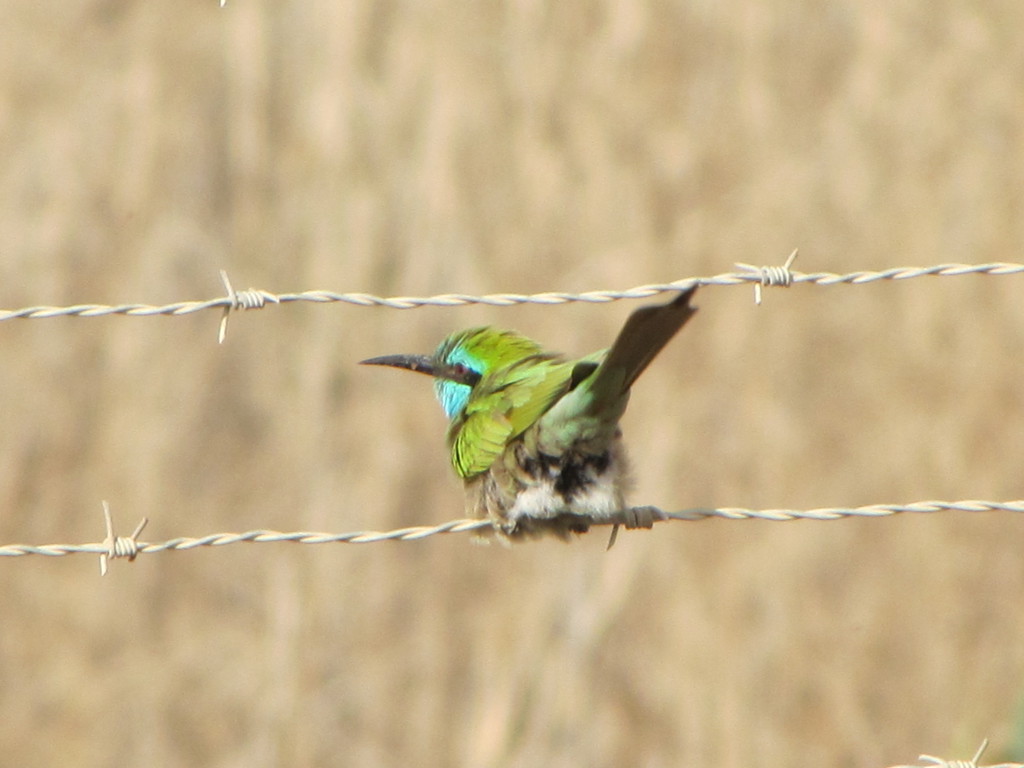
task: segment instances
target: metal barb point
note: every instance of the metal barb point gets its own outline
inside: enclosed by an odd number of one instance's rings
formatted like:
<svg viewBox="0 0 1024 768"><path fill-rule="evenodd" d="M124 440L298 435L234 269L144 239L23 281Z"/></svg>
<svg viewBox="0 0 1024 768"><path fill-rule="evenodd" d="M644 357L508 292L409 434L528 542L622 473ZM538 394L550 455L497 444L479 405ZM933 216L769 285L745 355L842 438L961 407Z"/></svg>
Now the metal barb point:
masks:
<svg viewBox="0 0 1024 768"><path fill-rule="evenodd" d="M218 332L218 344L223 344L226 336L228 322L231 312L236 308L237 302L237 296L232 286L226 270L221 269L220 272L222 283L226 290L228 301L223 310ZM221 0L222 7L225 0Z"/></svg>
<svg viewBox="0 0 1024 768"><path fill-rule="evenodd" d="M103 508L107 535L103 543L108 550L100 555L100 568L101 576L105 576L108 569L108 560L120 557L125 557L130 561L134 561L138 553L138 544L137 539L148 523L148 518L144 517L129 537L119 537L115 535L112 517L108 502L103 500Z"/></svg>
<svg viewBox="0 0 1024 768"><path fill-rule="evenodd" d="M972 760L972 764L976 765L986 750L989 744L989 741L987 737L985 737L982 742Z"/></svg>
<svg viewBox="0 0 1024 768"><path fill-rule="evenodd" d="M238 308L239 304L239 296L231 286L231 282L227 275L227 270L221 268L220 273L220 281L224 286L224 290L227 291L227 302L224 306L224 310L220 317L220 325L217 331L217 344L224 344L224 339L227 335L227 318L231 316L231 311ZM221 8L224 4L224 0L220 0Z"/></svg>

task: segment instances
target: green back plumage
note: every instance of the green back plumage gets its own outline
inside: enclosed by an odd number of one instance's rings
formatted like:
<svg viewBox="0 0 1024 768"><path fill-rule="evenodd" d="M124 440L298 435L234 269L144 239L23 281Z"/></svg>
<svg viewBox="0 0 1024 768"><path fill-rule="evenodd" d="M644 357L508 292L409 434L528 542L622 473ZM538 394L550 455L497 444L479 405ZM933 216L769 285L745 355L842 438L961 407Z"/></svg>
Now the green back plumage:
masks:
<svg viewBox="0 0 1024 768"><path fill-rule="evenodd" d="M537 445L545 454L558 455L573 447L588 446L591 450L600 451L617 434L619 421L628 403L631 387L650 363L695 311L689 303L696 287L680 293L671 303L642 307L632 313L610 348L582 359L579 363L594 366L592 374L586 377L542 417Z"/></svg>

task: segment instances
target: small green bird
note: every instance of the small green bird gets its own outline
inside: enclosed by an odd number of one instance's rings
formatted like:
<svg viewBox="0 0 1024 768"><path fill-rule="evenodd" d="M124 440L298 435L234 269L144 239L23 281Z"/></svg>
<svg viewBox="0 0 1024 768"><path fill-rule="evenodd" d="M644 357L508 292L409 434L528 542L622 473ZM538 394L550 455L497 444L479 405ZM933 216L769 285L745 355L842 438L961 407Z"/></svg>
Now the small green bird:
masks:
<svg viewBox="0 0 1024 768"><path fill-rule="evenodd" d="M434 377L435 392L450 422L446 436L452 465L467 487L467 509L472 516L490 520L499 534L514 540L528 534L551 533L563 538L587 531L592 522L610 521L628 513L623 496L628 483L628 468L619 423L628 402L631 386L652 360L696 311L689 303L697 288L693 285L669 303L634 310L611 347L574 361L543 350L536 342L516 332L483 327L456 332L445 339L431 355L391 355L365 360L361 364L399 367ZM636 525L650 526L650 521L635 521Z"/></svg>

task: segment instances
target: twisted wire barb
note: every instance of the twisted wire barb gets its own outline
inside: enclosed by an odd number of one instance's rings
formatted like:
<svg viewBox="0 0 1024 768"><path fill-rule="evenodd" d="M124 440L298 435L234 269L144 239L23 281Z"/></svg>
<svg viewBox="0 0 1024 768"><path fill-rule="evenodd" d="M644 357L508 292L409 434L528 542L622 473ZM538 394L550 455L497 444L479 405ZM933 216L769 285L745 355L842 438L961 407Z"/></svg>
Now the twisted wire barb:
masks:
<svg viewBox="0 0 1024 768"><path fill-rule="evenodd" d="M763 267L740 266L747 271L726 273L708 277L689 277L666 283L647 284L624 290L593 290L580 293L548 292L533 294L501 293L480 295L460 294L444 294L425 297L384 297L358 292L345 293L317 290L278 294L256 289L236 293L229 288L226 296L203 301L182 301L164 305L130 304L115 305L85 304L64 307L36 306L10 310L0 310L0 320L53 318L66 316L91 317L114 315L137 316L178 316L214 309L227 313L237 310L261 308L268 303L281 304L296 302L331 303L340 302L362 307L380 306L397 309L410 309L428 306L452 307L481 304L499 307L526 304L554 305L574 302L605 303L621 300L649 298L664 293L684 290L695 284L720 286L747 285L766 286L805 283L820 285L852 284L856 285L885 280L902 280L926 276L1005 275L1024 273L1024 263L993 262L981 264L942 264L926 267L900 267L879 271L860 271L842 274L828 272L806 273L790 271L787 266Z"/></svg>
<svg viewBox="0 0 1024 768"><path fill-rule="evenodd" d="M927 768L1024 768L1024 764L1018 763L1002 763L997 765L979 766L978 762L989 745L989 741L986 737L971 760L949 760L925 754L920 755L918 759L925 763ZM898 765L890 768L923 768L920 766Z"/></svg>
<svg viewBox="0 0 1024 768"><path fill-rule="evenodd" d="M759 267L746 263L738 262L736 266L748 273L758 277L760 281L754 284L755 304L759 306L762 302L762 287L773 286L789 287L793 283L794 276L790 268L797 258L798 250L794 249L789 256L784 264L780 266L765 266Z"/></svg>
<svg viewBox="0 0 1024 768"><path fill-rule="evenodd" d="M350 544L365 544L386 541L418 541L436 535L477 531L486 533L494 529L489 520L459 519L432 526L414 526L384 532L366 531L331 533L304 531L288 532L260 529L239 533L218 533L196 538L180 537L157 543L144 543L135 540L145 523L145 519L130 538L114 537L112 525L108 526L105 542L79 545L58 544L48 545L14 544L0 547L0 557L39 555L53 557L81 553L101 555L105 559L126 557L132 560L138 555L167 551L189 550L204 547L217 547L244 542L259 543L293 542L303 544L345 543ZM850 517L881 517L904 513L929 513L947 511L983 512L992 511L1024 513L1024 500L1001 502L965 500L961 501L924 501L905 505L881 504L850 508L820 508L807 510L722 508L696 508L668 513L654 507L636 507L611 518L589 521L592 526L622 525L628 528L649 527L655 522L676 521L694 521L715 517L732 520L755 519L774 521L809 520L833 520Z"/></svg>
<svg viewBox="0 0 1024 768"><path fill-rule="evenodd" d="M101 576L105 576L108 569L108 560L120 557L125 557L133 562L138 553L138 544L137 539L148 523L148 518L143 517L130 537L120 537L116 536L108 502L104 500L103 507L107 536L104 541L107 551L100 555L100 570Z"/></svg>

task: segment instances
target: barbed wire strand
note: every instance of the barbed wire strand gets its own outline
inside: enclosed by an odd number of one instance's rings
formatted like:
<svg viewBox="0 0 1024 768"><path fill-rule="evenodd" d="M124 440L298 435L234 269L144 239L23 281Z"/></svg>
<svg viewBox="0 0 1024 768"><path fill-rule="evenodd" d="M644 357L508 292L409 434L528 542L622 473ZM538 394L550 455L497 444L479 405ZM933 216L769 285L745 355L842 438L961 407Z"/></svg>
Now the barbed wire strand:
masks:
<svg viewBox="0 0 1024 768"><path fill-rule="evenodd" d="M918 759L924 763L927 768L1024 768L1024 763L1002 763L997 765L981 766L978 763L990 743L986 737L971 760L949 760L925 754L920 755ZM924 768L921 766L899 765L890 768Z"/></svg>
<svg viewBox="0 0 1024 768"><path fill-rule="evenodd" d="M79 545L63 544L39 545L15 544L0 546L0 557L15 557L33 555L52 557L83 553L101 555L101 573L105 573L108 560L118 558L133 560L139 555L168 551L190 550L202 547L217 547L240 543L266 543L289 542L304 544L344 543L365 544L386 541L417 541L444 534L493 531L493 525L489 520L459 519L431 526L414 526L384 532L364 531L333 533L304 531L286 532L264 529L210 534L202 537L180 537L157 543L139 542L137 538L148 521L145 517L130 537L115 536L108 505L104 501L104 514L107 525L107 537L103 542ZM757 510L740 508L694 508L669 513L654 507L635 507L609 518L589 521L592 526L622 525L628 528L649 528L654 522L683 521L691 522L715 517L731 520L754 519L773 521L812 520L833 520L851 517L877 518L904 513L930 513L947 511L980 512L994 511L1024 513L1024 500L1002 502L965 500L961 501L925 501L908 504L880 504L851 508L819 508L806 510L776 509Z"/></svg>
<svg viewBox="0 0 1024 768"><path fill-rule="evenodd" d="M796 284L833 285L845 284L858 285L887 280L902 280L928 276L951 276L976 275L1002 276L1024 273L1024 264L1004 262L977 264L948 263L924 267L899 267L878 271L859 271L842 274L827 272L805 273L791 271L788 267L796 256L794 251L784 265L759 267L746 264L737 265L744 271L705 277L689 277L666 283L647 284L624 290L593 290L580 293L548 292L533 294L501 293L480 295L445 294L423 297L406 296L384 297L366 293L339 293L321 290L276 294L260 289L253 289L237 292L232 289L226 273L221 272L227 295L203 301L182 301L161 305L135 303L118 305L84 304L69 306L36 306L0 311L0 321L16 319L39 319L60 317L143 316L180 316L213 309L222 311L219 339L226 333L226 317L235 311L259 309L269 304L284 304L296 302L331 303L341 302L361 307L376 306L397 309L412 309L428 306L455 307L479 304L501 307L524 304L553 305L575 302L596 303L649 298L663 293L682 291L695 284L712 286L754 285L756 301L762 286L788 287Z"/></svg>

